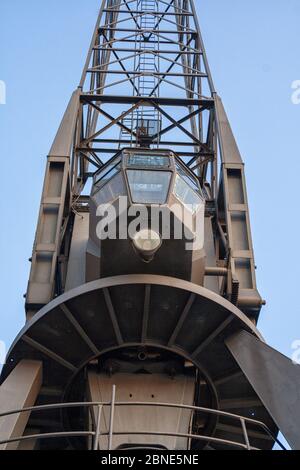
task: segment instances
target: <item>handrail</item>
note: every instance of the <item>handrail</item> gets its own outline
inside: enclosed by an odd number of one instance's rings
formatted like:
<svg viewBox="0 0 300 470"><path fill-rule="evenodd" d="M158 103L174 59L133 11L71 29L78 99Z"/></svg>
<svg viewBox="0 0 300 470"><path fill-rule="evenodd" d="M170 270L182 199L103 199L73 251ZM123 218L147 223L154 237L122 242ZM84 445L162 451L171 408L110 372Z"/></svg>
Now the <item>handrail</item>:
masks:
<svg viewBox="0 0 300 470"><path fill-rule="evenodd" d="M183 409L206 412L210 414L214 414L220 416L239 419L242 417L246 422L267 427L266 425L258 420L219 410L189 405L168 403L160 402L124 402L115 402L115 406L142 406L157 407L155 406ZM82 407L107 406L111 406L111 402L71 402L69 403L62 403L46 405L41 405L19 409L9 411L0 413L0 418L3 417L24 412L38 411L56 409L73 408Z"/></svg>
<svg viewBox="0 0 300 470"><path fill-rule="evenodd" d="M112 440L113 436L128 435L143 435L180 437L211 442L221 443L249 450L259 450L251 447L247 430L247 424L251 424L263 430L273 441L279 445L282 450L287 450L275 435L274 435L264 423L254 419L219 410L196 406L179 404L156 402L115 402L115 387L113 387L112 401L106 402L78 402L43 405L34 406L0 413L0 419L9 416L22 413L50 410L59 410L71 408L92 408L97 407L98 411L96 419L96 431L90 431L66 432L61 432L42 434L37 434L30 436L23 436L16 438L0 441L0 445L34 439L41 439L63 437L94 437L93 450L98 448L99 437L108 436L109 440L109 451L112 447ZM232 441L206 436L190 434L168 433L144 431L134 432L129 431L123 432L114 432L113 429L115 407L127 407L125 406L136 407L142 406L145 407L155 407L174 408L178 409L202 412L213 415L231 418L239 421L245 442L244 444ZM104 407L110 407L110 424L108 433L100 433L101 415Z"/></svg>
<svg viewBox="0 0 300 470"><path fill-rule="evenodd" d="M259 450L258 448L254 447L247 448L247 445L233 441L212 437L210 436L198 435L187 433L164 432L140 431L126 431L122 432L117 432L113 433L114 436L135 435L154 436L175 437L193 439L208 442L213 442L223 444L230 446L234 446L246 450ZM0 445L12 443L19 442L42 439L47 439L65 437L87 437L91 436L95 437L96 433L93 431L78 431L76 432L63 432L49 433L29 435L18 437L0 441ZM105 432L98 435L98 439L101 437L109 437L109 432ZM97 447L92 449L97 451ZM98 444L97 439L94 443Z"/></svg>

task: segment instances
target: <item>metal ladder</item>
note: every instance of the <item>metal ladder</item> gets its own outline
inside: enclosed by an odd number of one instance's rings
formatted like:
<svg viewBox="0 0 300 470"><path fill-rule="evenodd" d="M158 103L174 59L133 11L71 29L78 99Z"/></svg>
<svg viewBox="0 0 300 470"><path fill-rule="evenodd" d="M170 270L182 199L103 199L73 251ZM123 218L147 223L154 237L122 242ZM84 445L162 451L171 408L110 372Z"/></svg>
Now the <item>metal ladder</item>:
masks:
<svg viewBox="0 0 300 470"><path fill-rule="evenodd" d="M155 53L159 51L159 37L151 32L158 31L158 19L155 14L159 9L157 0L138 0L137 9L141 14L137 19L139 29L142 31L136 37L135 47L138 52L135 57L134 64L134 69L137 73L134 79L135 90L134 91L135 96L151 96L155 97L159 96L159 76L154 74L160 70L160 63L159 55ZM159 133L161 126L161 118L160 114L156 109L147 107L142 107L134 111L130 117L124 120L124 124L137 134L137 139L143 141L149 136ZM121 137L128 136L129 132L123 129L121 131Z"/></svg>
<svg viewBox="0 0 300 470"><path fill-rule="evenodd" d="M157 78L152 74L159 71L159 66L156 55L151 52L156 48L157 50L157 44L148 43L149 39L154 40L158 37L151 34L155 29L157 22L157 18L154 14L157 10L157 2L154 0L140 0L140 7L142 14L139 25L141 30L147 30L145 33L139 36L139 49L146 52L141 52L138 57L137 71L142 75L138 75L138 88L140 96L147 96L151 95L158 82ZM157 91L156 89L152 96L157 96ZM150 14L145 14L148 10Z"/></svg>

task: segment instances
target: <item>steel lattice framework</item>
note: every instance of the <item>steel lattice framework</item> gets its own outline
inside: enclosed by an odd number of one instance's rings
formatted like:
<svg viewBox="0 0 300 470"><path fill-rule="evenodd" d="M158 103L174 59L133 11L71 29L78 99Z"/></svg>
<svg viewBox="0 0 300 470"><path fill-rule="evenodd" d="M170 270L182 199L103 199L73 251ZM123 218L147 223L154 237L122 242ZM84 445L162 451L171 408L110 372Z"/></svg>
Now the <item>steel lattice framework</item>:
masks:
<svg viewBox="0 0 300 470"><path fill-rule="evenodd" d="M142 145L134 125L134 113L148 111L148 115L161 116L162 123L147 142L147 146L165 148L172 147L202 180L206 180L209 166L211 166L210 177L212 182L213 194L216 194L217 176L216 165L216 143L214 139L214 88L198 23L196 18L194 1L185 0L153 1L139 1L103 1L80 84L82 92L79 120L80 124L74 148L74 192L79 193L89 174L90 163L97 168L102 165L102 155L114 154L119 147ZM80 178L80 186L75 184ZM121 129L120 138L116 136Z"/></svg>
<svg viewBox="0 0 300 470"><path fill-rule="evenodd" d="M128 147L171 149L199 180L206 199L206 213L212 217L214 245L221 282L220 293L256 321L263 302L256 289L255 268L243 162L221 101L215 90L209 67L193 0L121 0L107 0L102 2L79 86L73 94L49 155L26 304L30 316L57 295L63 293L68 261L68 255L72 234L72 217L78 203L83 205L89 179L121 149ZM48 190L51 174L56 171L62 172L55 180L63 182L57 191L55 235L50 244L47 238L43 240L43 229L49 217L48 209L53 201ZM48 284L39 281L40 269L49 280Z"/></svg>

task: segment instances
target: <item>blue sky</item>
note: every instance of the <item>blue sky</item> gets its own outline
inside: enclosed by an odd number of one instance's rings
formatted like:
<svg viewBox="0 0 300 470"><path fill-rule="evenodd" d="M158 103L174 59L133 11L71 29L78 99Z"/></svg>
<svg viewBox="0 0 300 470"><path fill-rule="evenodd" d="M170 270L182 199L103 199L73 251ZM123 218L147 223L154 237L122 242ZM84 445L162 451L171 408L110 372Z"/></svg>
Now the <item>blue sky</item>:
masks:
<svg viewBox="0 0 300 470"><path fill-rule="evenodd" d="M298 51L300 7L300 0L196 0L197 10L216 87L224 102L246 165L246 170L259 289L267 304L262 313L259 326L268 342L288 356L292 354L291 343L300 338L298 290L300 258L297 242L299 229L299 136L300 106L291 104L292 82L300 78L300 57ZM0 339L9 345L24 322L24 299L30 266L28 260L31 254L42 187L46 156L71 93L78 83L100 3L100 0L2 0L0 8L0 79L7 84L7 105L0 105L1 195L1 308Z"/></svg>

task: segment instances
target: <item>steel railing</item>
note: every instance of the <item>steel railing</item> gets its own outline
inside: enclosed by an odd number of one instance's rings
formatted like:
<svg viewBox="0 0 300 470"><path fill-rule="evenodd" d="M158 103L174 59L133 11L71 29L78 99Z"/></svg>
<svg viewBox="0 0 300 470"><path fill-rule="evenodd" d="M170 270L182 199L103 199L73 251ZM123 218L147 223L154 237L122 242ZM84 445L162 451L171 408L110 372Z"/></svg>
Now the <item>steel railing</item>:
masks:
<svg viewBox="0 0 300 470"><path fill-rule="evenodd" d="M0 413L0 419L17 414L41 411L58 410L77 408L85 408L91 410L96 408L94 430L88 431L84 430L82 431L58 432L29 435L0 440L0 445L33 440L53 439L79 437L91 437L92 441L91 450L98 450L100 438L107 437L108 441L107 449L100 450L113 450L113 436L127 436L131 435L140 436L176 437L190 440L195 440L218 444L245 450L261 450L251 446L247 425L251 425L261 430L265 436L277 444L283 450L287 450L280 441L269 429L264 423L254 419L214 409L180 404L154 402L119 402L115 401L116 393L115 385L112 390L112 397L110 402L85 402L63 403L29 407ZM226 417L238 422L241 427L244 443L229 440L201 434L152 431L143 430L139 431L114 431L114 423L115 411L117 407L150 407L171 408L192 411L193 413L197 412L201 412L219 417ZM101 421L104 407L109 407L110 411L109 428L107 432L101 432Z"/></svg>

